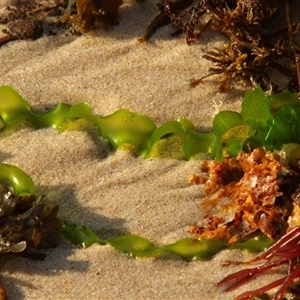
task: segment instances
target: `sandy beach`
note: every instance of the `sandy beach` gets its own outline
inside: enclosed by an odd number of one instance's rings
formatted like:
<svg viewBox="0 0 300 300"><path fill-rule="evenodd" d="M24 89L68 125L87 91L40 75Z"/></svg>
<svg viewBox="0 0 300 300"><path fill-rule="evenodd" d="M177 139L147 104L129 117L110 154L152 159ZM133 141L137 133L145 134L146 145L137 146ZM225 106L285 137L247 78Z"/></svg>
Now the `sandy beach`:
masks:
<svg viewBox="0 0 300 300"><path fill-rule="evenodd" d="M222 37L211 31L205 32L199 42L190 46L186 44L184 36L170 37L172 30L171 26L162 27L147 43L138 43L137 38L145 33L146 28L157 13L156 0L141 2L125 1L119 11L119 25L108 30L98 29L81 36L67 35L45 36L36 40L14 41L0 48L0 85L10 85L20 93L37 112L44 112L62 101L71 105L86 101L97 116L107 116L122 108L148 116L158 125L183 117L192 121L199 130L206 131L210 129L215 109L213 99L219 105L221 110L240 110L240 104L246 88L237 87L223 93L216 93L220 77L210 77L194 89L189 86L190 80L205 75L211 63L201 57L207 51L224 42ZM104 239L130 234L140 235L161 246L189 236L188 227L200 223L203 214L197 205L203 196L200 186L189 186L188 174L199 173L200 161L187 161L167 158L159 159L143 159L127 151L114 151L110 146L93 128L64 131L60 133L51 128L34 131L31 127L23 126L9 134L1 134L0 157L2 162L18 166L31 176L40 195L45 195L48 203L58 203L60 207L59 216L63 219L81 225L87 225ZM61 239L57 248L40 251L48 255L44 261L34 261L12 255L1 255L1 281L10 299L172 299L229 300L243 291L258 287L266 277L261 277L247 286L232 292L225 293L215 285L218 280L240 268L239 266L221 267L222 263L227 259L247 260L250 255L242 251L226 250L207 261L186 262L180 257L169 255L156 258L134 259L107 246L94 245L86 249L74 246ZM9 1L1 1L0 9L4 8ZM274 278L281 274L273 274Z"/></svg>

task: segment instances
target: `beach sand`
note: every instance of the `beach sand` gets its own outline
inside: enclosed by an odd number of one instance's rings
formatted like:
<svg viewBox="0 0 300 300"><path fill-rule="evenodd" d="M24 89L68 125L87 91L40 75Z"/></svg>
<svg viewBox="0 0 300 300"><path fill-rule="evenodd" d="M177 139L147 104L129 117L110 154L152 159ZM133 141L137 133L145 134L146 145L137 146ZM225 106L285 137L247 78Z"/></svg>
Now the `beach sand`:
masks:
<svg viewBox="0 0 300 300"><path fill-rule="evenodd" d="M183 117L192 121L199 130L206 131L210 129L215 111L214 102L223 110L240 110L240 104L246 88L236 87L223 93L216 93L220 77L211 77L195 88L189 88L190 80L206 74L211 63L201 57L210 49L224 42L221 36L208 30L195 45L187 46L184 36L171 37L172 30L170 26L162 27L147 43L138 43L137 38L145 33L146 28L157 13L156 0L143 3L126 1L119 10L119 25L106 31L99 28L83 36L66 35L46 36L34 41L14 41L0 48L0 85L10 85L28 101L35 111L42 112L61 102L72 104L87 101L96 116L107 116L122 108L149 116L157 125ZM126 234L136 234L146 238L160 246L172 243L184 237L190 237L188 227L200 223L203 215L198 206L202 196L201 186L189 186L188 181L189 174L200 172L201 161L187 161L167 158L161 159L143 159L127 151L115 151L93 130L70 130L59 133L54 129L33 130L25 125L10 134L1 136L0 157L2 162L18 166L31 176L40 195L46 195L46 201L60 204L59 216L65 220L81 225L87 225L104 239L117 237ZM257 288L265 277L233 292L224 293L221 288L215 286L216 282L241 266L222 267L222 263L227 259L247 260L250 256L242 251L227 250L206 261L185 262L182 258L171 255L156 258L134 259L107 246L94 245L86 249L74 246L61 238L58 247L40 251L48 255L44 261L34 261L12 255L1 255L1 281L10 299L179 299L226 300L246 290ZM7 4L2 0L0 9Z"/></svg>

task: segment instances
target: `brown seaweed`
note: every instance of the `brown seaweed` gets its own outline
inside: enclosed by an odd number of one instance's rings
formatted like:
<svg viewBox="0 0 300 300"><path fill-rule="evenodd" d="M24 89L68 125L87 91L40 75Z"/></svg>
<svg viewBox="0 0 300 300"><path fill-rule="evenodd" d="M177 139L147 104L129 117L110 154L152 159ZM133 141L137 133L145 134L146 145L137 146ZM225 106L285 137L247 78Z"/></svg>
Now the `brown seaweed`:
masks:
<svg viewBox="0 0 300 300"><path fill-rule="evenodd" d="M255 86L260 85L263 89L275 93L282 89L287 89L299 92L300 82L300 48L298 44L300 23L294 20L292 11L297 11L298 7L295 1L281 1L273 0L269 1L229 0L206 0L194 1L185 11L179 11L173 8L182 1L161 0L159 7L162 15L170 20L177 30L185 33L188 45L194 43L205 29L209 27L228 37L228 42L225 47L208 52L203 56L217 66L209 69L207 75L191 80L191 86L195 87L206 78L218 74L223 74L218 90L221 92L227 89L230 81L237 82L240 78L245 83ZM279 87L270 74L273 69L287 78L287 82L284 87ZM153 27L157 28L161 25L157 20L153 20L146 34L147 39L154 32ZM281 15L285 15L286 22L280 29L273 25L281 24ZM205 21L204 26L201 21Z"/></svg>
<svg viewBox="0 0 300 300"><path fill-rule="evenodd" d="M6 24L4 31L6 35L0 39L0 46L17 39L36 39L42 37L46 26L50 34L56 34L59 28L64 26L69 31L74 34L81 33L85 33L90 31L98 24L105 28L109 26L118 24L118 10L124 1L120 0L113 0L109 1L103 0L51 0L47 1L29 0L19 0L16 4L7 6L5 12L0 17L0 23ZM141 3L141 0L136 1Z"/></svg>

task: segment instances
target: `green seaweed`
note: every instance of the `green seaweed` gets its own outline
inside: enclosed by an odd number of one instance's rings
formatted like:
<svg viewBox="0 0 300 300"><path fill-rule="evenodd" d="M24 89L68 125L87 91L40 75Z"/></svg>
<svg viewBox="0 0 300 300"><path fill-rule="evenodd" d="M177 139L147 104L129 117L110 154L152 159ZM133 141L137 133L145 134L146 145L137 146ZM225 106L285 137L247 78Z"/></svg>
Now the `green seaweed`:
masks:
<svg viewBox="0 0 300 300"><path fill-rule="evenodd" d="M0 182L9 182L11 186L13 189L14 195L18 197L18 196L31 195L36 196L36 193L34 184L32 180L29 175L28 175L18 167L12 165L1 163L0 164Z"/></svg>
<svg viewBox="0 0 300 300"><path fill-rule="evenodd" d="M154 257L164 254L171 253L180 256L188 261L208 259L219 252L224 249L232 249L237 248L249 251L250 252L261 252L275 242L264 236L254 237L244 242L231 244L219 239L203 239L185 238L171 244L159 247L150 241L142 237L135 235L128 235L116 238L105 240L100 239L92 230L84 226L78 226L74 224L68 224L66 223L62 226L61 231L65 238L75 245L81 245L84 249L95 243L102 245L109 245L118 251L128 254L130 257L137 258Z"/></svg>
<svg viewBox="0 0 300 300"><path fill-rule="evenodd" d="M71 119L82 118L94 124L102 137L107 139L114 149L133 147L137 154L145 158L153 155L153 149L160 143L161 152L165 152L164 147L170 147L170 143L175 143L174 150L184 154L186 159L192 159L202 153L209 154L214 158L220 160L229 155L236 156L239 151L244 151L256 147L263 147L267 150L282 149L288 161L295 162L300 158L299 148L300 138L300 107L297 95L287 91L274 96L268 96L259 87L254 90L247 92L243 101L241 113L230 111L224 111L217 114L213 121L213 132L207 133L199 132L191 121L183 118L176 121L168 121L158 128L149 117L121 109L111 115L104 117L96 117L88 104L83 102L72 106L61 103L48 112L44 113L34 112L30 105L11 86L0 86L0 116L3 128L20 120L26 122L35 129L51 127L61 131L65 122ZM119 251L127 253L133 257L148 257L170 252L189 260L208 258L223 249L235 247L252 251L263 251L271 242L264 237L259 237L243 242L230 245L223 241L211 239L207 240L203 239L198 240L189 238L181 240L169 245L158 247L148 240L138 236L130 235L108 240L101 240L89 227L65 224L60 228L63 235L74 244L81 244L84 248L96 243L103 245L110 245ZM17 167L0 163L0 180L9 182L13 189L16 196L25 194L36 195L34 184L30 177ZM161 142L168 138L168 142Z"/></svg>
<svg viewBox="0 0 300 300"><path fill-rule="evenodd" d="M98 129L101 136L109 141L113 148L117 149L128 144L135 148L137 154L145 158L162 153L170 153L169 157L183 157L188 160L201 154L205 153L218 160L230 155L236 157L239 151L246 151L259 147L263 147L268 151L279 150L286 144L293 143L300 144L300 106L298 97L295 93L284 91L277 95L269 96L264 93L260 87L247 92L242 103L242 109L240 113L233 111L222 111L215 116L212 126L213 131L209 133L200 133L192 122L184 118L174 121L167 121L158 128L149 117L123 109L121 109L106 117L97 117L93 114L90 106L84 102L71 106L67 104L61 103L48 112L44 113L35 113L29 104L10 86L0 86L0 116L3 126L7 126L18 120L23 120L35 129L51 127L61 131L64 123L70 119L83 118L93 123ZM174 135L181 137L174 140L174 153L166 148L172 149L169 143L161 143L160 150L153 151L153 147L163 139Z"/></svg>

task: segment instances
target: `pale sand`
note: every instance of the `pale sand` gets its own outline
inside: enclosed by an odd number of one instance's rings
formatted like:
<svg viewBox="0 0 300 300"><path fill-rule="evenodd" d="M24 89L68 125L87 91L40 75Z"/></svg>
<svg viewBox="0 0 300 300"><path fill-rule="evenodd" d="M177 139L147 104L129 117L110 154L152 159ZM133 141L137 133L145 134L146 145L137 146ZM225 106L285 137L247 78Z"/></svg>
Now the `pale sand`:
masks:
<svg viewBox="0 0 300 300"><path fill-rule="evenodd" d="M90 34L78 37L62 35L42 38L35 41L16 41L0 48L0 85L11 85L39 112L60 102L73 104L84 101L88 102L97 116L106 116L122 108L150 116L158 125L168 120L175 120L181 117L189 118L199 129L208 130L215 110L212 99L218 104L222 101L221 109L239 110L244 90L237 88L223 94L216 93L219 77L212 77L194 89L189 88L189 80L207 73L209 63L200 57L210 48L223 41L219 35L206 32L197 45L187 46L184 37L170 38L171 27L161 28L148 43L139 44L135 39L144 33L147 26L157 13L156 0L140 4L126 2L120 10L120 25L109 31L97 30ZM130 233L140 235L161 246L189 236L187 229L201 220L202 213L197 207L202 195L200 186L188 186L188 174L199 172L200 161L184 161L168 159L145 159L139 158L126 151L112 151L108 144L94 132L90 134L85 131L66 131L60 134L53 129L33 131L28 126L0 139L0 161L20 167L32 177L36 185L38 193L47 195L47 201L60 203L60 217L73 222L89 226L104 238L115 237ZM62 240L57 248L41 251L48 255L44 262L38 262L7 255L1 255L1 281L10 299L220 299L231 299L240 292L260 285L262 279L231 293L223 293L221 289L214 286L216 282L239 267L221 267L222 260L231 259L248 259L247 254L239 251L224 251L208 261L187 262L172 255L161 258L133 259L107 246L95 245L87 249L79 249ZM0 8L4 7L6 1L1 1Z"/></svg>

